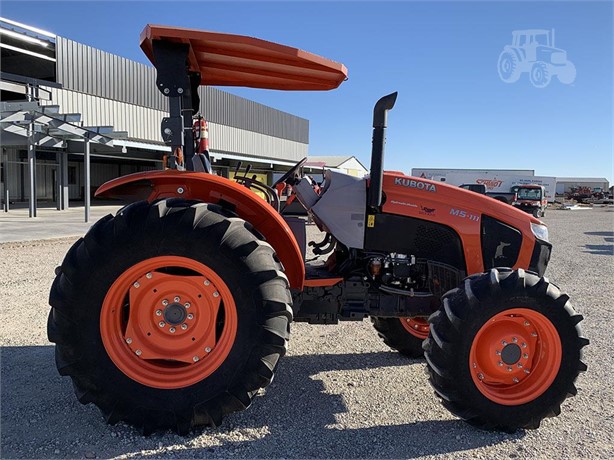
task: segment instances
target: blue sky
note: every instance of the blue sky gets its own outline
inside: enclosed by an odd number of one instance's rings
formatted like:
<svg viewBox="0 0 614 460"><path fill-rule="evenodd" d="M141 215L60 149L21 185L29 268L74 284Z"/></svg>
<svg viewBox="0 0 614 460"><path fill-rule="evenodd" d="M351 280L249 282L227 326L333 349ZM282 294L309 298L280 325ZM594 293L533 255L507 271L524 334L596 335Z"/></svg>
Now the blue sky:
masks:
<svg viewBox="0 0 614 460"><path fill-rule="evenodd" d="M331 92L289 92L230 88L226 90L310 120L310 155L354 155L369 167L372 106L380 96L398 90L397 106L390 114L385 168L408 172L414 167L535 169L537 175L605 177L613 183L614 119L613 2L299 2L135 2L0 1L0 15L48 30L57 34L141 62L148 62L139 47L139 33L147 23L161 24L250 35L300 48L346 64L349 70L349 80ZM574 83L565 85L555 79L541 90L532 86L526 73L514 84L503 83L497 72L497 60L505 45L511 43L512 31L533 28L556 29L556 47L564 49L578 71Z"/></svg>

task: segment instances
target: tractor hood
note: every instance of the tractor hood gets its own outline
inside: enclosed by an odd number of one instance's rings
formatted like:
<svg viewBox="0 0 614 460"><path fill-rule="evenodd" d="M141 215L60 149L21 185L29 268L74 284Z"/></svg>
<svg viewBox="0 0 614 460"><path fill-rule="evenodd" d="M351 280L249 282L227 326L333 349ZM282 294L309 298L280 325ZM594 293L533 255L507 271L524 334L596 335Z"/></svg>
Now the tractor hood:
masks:
<svg viewBox="0 0 614 460"><path fill-rule="evenodd" d="M383 213L423 220L443 225L455 231L463 241L465 259L470 272L483 270L482 259L478 251L472 251L467 248L481 247L481 238L484 220L495 221L504 226L513 228L522 234L523 256L517 260L516 266L527 267L531 264L530 256L536 240L535 228L545 229L543 223L523 211L484 195L440 182L408 176L395 172L384 172L383 188L385 199L382 208Z"/></svg>

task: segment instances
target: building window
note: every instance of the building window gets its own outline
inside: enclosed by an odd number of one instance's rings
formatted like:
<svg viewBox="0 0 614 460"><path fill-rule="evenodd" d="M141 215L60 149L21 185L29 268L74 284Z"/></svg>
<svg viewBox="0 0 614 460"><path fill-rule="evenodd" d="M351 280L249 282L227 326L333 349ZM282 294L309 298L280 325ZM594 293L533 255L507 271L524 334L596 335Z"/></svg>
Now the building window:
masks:
<svg viewBox="0 0 614 460"><path fill-rule="evenodd" d="M76 185L77 183L77 168L74 166L69 166L68 169L68 179L69 185Z"/></svg>

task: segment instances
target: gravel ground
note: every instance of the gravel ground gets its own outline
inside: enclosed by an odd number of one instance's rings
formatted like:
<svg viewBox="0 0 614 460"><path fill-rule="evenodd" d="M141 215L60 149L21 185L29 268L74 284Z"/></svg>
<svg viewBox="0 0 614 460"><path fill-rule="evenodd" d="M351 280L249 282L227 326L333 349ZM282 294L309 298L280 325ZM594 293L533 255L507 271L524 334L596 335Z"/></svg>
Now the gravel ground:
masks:
<svg viewBox="0 0 614 460"><path fill-rule="evenodd" d="M550 211L544 219L549 225L554 252L547 276L569 293L577 310L585 315L584 332L592 344L584 350L589 370L577 380L578 396L565 402L560 417L546 420L539 430L507 434L479 431L451 416L439 403L428 384L422 362L408 360L389 350L379 339L368 322L323 326L294 324L289 353L280 364L275 381L247 411L228 416L222 426L185 437L163 432L144 438L134 428L121 424L107 427L96 407L80 405L74 396L70 379L60 377L55 369L53 349L46 339L47 297L55 266L59 264L75 238L0 244L0 292L1 398L1 458L392 458L436 457L463 458L612 458L614 454L614 377L614 347L612 338L614 283L614 211L612 207L578 211Z"/></svg>

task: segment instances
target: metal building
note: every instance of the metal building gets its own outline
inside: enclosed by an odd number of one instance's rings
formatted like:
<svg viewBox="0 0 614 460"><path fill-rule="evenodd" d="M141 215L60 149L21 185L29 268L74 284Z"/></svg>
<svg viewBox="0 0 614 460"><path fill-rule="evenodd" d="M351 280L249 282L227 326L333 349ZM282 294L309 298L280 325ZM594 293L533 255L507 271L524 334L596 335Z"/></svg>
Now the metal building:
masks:
<svg viewBox="0 0 614 460"><path fill-rule="evenodd" d="M1 110L0 119L2 154L2 200L9 202L29 201L36 216L36 200L56 201L58 209L65 209L71 200L86 200L99 185L117 176L162 167L162 156L171 150L163 142L160 133L160 121L167 113L168 100L155 87L156 72L154 68L5 18L0 18L1 75L0 82ZM201 100L200 113L208 121L210 152L215 173L228 177L232 175L238 161L249 162L260 180L271 182L274 171L283 171L308 154L309 124L307 120L211 87L201 87L199 91Z"/></svg>
<svg viewBox="0 0 614 460"><path fill-rule="evenodd" d="M605 178L568 177L557 177L556 188L556 193L562 195L569 192L574 188L581 187L587 187L593 190L607 191L610 187L609 181Z"/></svg>

